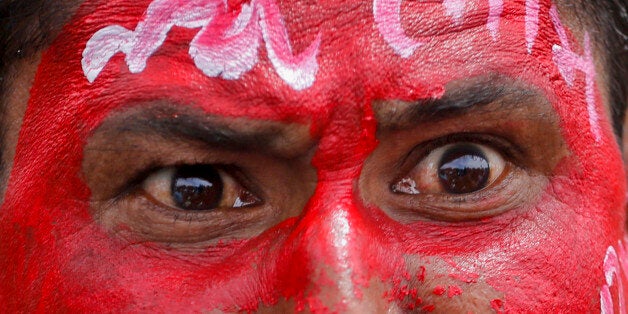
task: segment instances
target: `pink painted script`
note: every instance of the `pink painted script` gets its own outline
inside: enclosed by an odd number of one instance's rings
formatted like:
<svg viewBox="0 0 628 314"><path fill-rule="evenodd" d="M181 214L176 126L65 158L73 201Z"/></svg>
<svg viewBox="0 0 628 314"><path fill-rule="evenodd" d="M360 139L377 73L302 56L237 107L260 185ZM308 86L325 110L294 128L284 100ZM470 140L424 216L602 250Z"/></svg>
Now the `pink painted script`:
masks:
<svg viewBox="0 0 628 314"><path fill-rule="evenodd" d="M489 14L487 23L487 27L489 30L493 40L496 40L499 32L499 24L502 12L503 12L503 0L489 0Z"/></svg>
<svg viewBox="0 0 628 314"><path fill-rule="evenodd" d="M278 75L295 90L303 90L313 85L318 70L317 55L321 39L319 34L315 41L300 54L295 56L292 51L282 16L273 0L255 0L243 5L240 13L236 16L227 12L227 2L220 0L195 0L191 1L179 0L155 0L148 7L143 21L132 31L118 25L108 26L95 33L88 42L83 53L82 67L85 75L90 82L94 82L112 56L119 52L126 54L125 60L131 74L144 71L148 59L164 42L169 31L175 26L187 28L202 28L191 42L189 52L196 66L208 77L219 77L229 80L238 79L258 63L258 49L263 39L270 60Z"/></svg>
<svg viewBox="0 0 628 314"><path fill-rule="evenodd" d="M380 33L389 46L399 55L403 58L407 58L411 56L417 48L423 44L410 38L405 33L401 24L401 4L402 0L374 0L373 5L373 11L375 22Z"/></svg>
<svg viewBox="0 0 628 314"><path fill-rule="evenodd" d="M584 56L579 55L573 51L567 37L565 29L561 21L556 7L552 6L550 10L550 16L562 44L553 46L554 61L565 81L571 87L575 79L575 69L584 72L586 85L585 90L587 107L591 132L594 136L596 141L600 141L602 137L599 122L599 117L595 102L595 81L596 75L590 40L588 32L585 32L584 39Z"/></svg>
<svg viewBox="0 0 628 314"><path fill-rule="evenodd" d="M528 52L530 55L538 35L539 23L539 15L540 7L539 0L526 0L526 15L525 17L526 35L525 34Z"/></svg>
<svg viewBox="0 0 628 314"><path fill-rule="evenodd" d="M576 54L572 49L561 21L556 7L552 6L550 10L550 17L554 25L561 43L553 46L553 59L565 81L571 87L575 78L575 69L585 73L586 97L588 115L591 132L598 143L602 137L599 122L599 116L595 102L595 79L596 75L593 59L589 34L585 32L584 45L584 56ZM403 58L408 58L423 44L407 36L401 26L401 16L400 8L402 0L374 0L373 8L375 21L380 33L389 46L399 55ZM540 5L538 0L526 0L525 37L528 53L531 53L538 35ZM503 9L503 0L489 0L489 13L487 27L495 41L498 35L499 22ZM460 20L464 13L465 1L443 1L446 10L454 19L454 23Z"/></svg>
<svg viewBox="0 0 628 314"><path fill-rule="evenodd" d="M612 295L609 288L612 287L615 281L618 287L618 306L620 314L626 314L625 303L625 299L623 287L623 276L626 276L626 271L628 271L628 256L626 252L625 238L624 241L618 241L617 247L619 252L612 246L609 246L606 252L603 267L606 282L601 288L600 292L601 314L614 314L614 304Z"/></svg>
<svg viewBox="0 0 628 314"><path fill-rule="evenodd" d="M466 6L466 0L444 0L443 5L445 6L446 12L447 14L453 18L454 22L454 23L459 24L462 19L465 12Z"/></svg>

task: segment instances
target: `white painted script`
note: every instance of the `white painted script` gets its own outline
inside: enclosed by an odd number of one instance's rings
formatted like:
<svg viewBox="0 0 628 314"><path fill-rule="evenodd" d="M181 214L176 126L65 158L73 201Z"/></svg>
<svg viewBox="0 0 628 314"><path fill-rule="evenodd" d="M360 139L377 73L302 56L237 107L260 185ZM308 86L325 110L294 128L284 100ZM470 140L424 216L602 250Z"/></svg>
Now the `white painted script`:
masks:
<svg viewBox="0 0 628 314"><path fill-rule="evenodd" d="M278 75L291 87L296 90L303 90L313 85L318 69L317 56L321 39L320 33L315 41L299 55L293 55L284 21L274 0L255 0L243 5L238 15L228 14L226 0L155 0L148 7L144 18L133 31L118 25L111 25L99 30L89 40L83 53L82 65L84 73L89 82L94 82L111 58L117 53L121 52L125 54L125 61L131 73L141 73L145 68L148 60L163 44L171 28L175 26L192 29L201 28L190 44L189 53L198 69L210 77L219 77L229 80L239 79L243 74L251 70L258 62L258 49L263 40L270 61Z"/></svg>

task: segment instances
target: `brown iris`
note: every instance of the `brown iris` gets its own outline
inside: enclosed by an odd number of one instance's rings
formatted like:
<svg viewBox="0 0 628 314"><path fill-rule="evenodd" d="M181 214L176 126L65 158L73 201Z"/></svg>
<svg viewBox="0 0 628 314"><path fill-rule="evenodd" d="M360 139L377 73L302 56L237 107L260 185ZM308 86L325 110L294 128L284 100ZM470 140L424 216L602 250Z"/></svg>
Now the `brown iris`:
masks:
<svg viewBox="0 0 628 314"><path fill-rule="evenodd" d="M490 177L490 166L487 158L480 149L473 145L466 144L453 146L444 153L439 164L438 174L441 185L446 192L454 194L462 194L474 192L483 189L487 184Z"/></svg>
<svg viewBox="0 0 628 314"><path fill-rule="evenodd" d="M222 198L223 190L223 182L217 170L213 167L209 165L192 165L179 167L174 174L172 179L171 190L172 196L175 204L178 208L186 210L209 210L217 208Z"/></svg>

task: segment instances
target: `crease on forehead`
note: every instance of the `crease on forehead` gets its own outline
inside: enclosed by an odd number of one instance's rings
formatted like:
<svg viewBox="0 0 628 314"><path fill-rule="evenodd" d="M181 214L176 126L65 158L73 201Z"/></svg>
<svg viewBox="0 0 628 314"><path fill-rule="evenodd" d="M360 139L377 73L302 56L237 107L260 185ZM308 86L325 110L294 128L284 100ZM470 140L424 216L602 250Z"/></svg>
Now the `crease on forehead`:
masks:
<svg viewBox="0 0 628 314"><path fill-rule="evenodd" d="M295 16L299 14L295 13L294 14L294 10L287 10L285 11L289 14L286 15L293 15ZM408 18L405 20L414 20L415 22L420 23L420 22L418 19L414 18ZM289 31L292 27L293 29L295 25L291 25L289 22L288 25ZM285 4L283 4L287 2L281 2L282 6L288 6ZM303 36L294 36L297 38L298 38ZM451 27L455 28L456 24ZM296 25L297 27L300 25Z"/></svg>
<svg viewBox="0 0 628 314"><path fill-rule="evenodd" d="M430 96L437 96L439 97L444 91L445 90L441 91L435 90L437 91L432 91L426 90L428 91L423 91L420 93L427 94ZM365 82L361 82L365 85L369 85L367 86L363 86L369 88L372 86L376 85L374 81L368 82L368 78ZM306 94L310 93L308 94L314 95L321 91L322 91L322 89L314 90L314 89L309 92L306 91ZM346 95L334 96L334 98L338 99L342 98L339 96L345 96L352 97L356 95L348 95L344 94ZM443 87L447 82L445 80L444 82L436 83L436 85L442 84ZM335 80L333 79L338 78L338 76L334 77L332 76L327 78L331 79L329 80ZM287 10L288 12L292 12L292 15L299 15L291 10ZM316 100L329 101L329 99L321 99L319 98ZM415 52L415 57L419 58L421 58L417 56L420 54L417 52ZM406 19L414 19L412 18L414 17L406 16ZM282 4L284 7L287 6L283 1ZM434 88L438 89L440 87L436 86L436 87L432 86L432 88ZM566 16L572 16L572 14L566 14ZM458 27L454 24L452 24L453 26L451 27ZM288 22L288 28L290 28L290 24ZM600 73L605 73L602 71L597 71ZM582 37L576 36L577 38L581 38ZM293 100L297 99L299 98L293 98ZM395 98L393 94L392 98ZM300 106L297 103L296 106ZM607 104L606 100L604 103ZM414 18L415 20L419 20L415 18ZM401 97L404 98L408 98L406 97ZM596 54L596 56L598 55L600 54ZM420 23L420 21L417 22ZM394 61L397 62L397 60ZM310 103L307 104L310 105Z"/></svg>
<svg viewBox="0 0 628 314"><path fill-rule="evenodd" d="M423 98L425 95L439 97L445 92L444 88L443 90L430 91L428 87L428 90L419 93ZM354 97L357 95L353 94L345 94L343 95L339 95L333 96L338 99L342 97ZM320 128L325 126L324 122L318 125L316 121L312 124L312 128L315 129L316 127ZM420 20L415 17L411 16L405 16L404 18L407 20ZM443 87L445 83L446 85L446 79L444 82L440 82L436 84L436 89L438 89L441 83ZM395 92L388 94L392 94L391 98L390 96L385 98L393 99L397 98L395 94ZM315 94L321 91L322 91L322 89L318 89L320 90L313 91L312 90L310 94ZM286 10L292 13L292 15L298 15L298 13L296 13L290 10ZM409 98L408 95L401 95L404 96L399 98ZM282 3L283 4L285 8L287 6L286 2ZM95 3L91 1L84 2L89 6L88 2ZM290 28L291 23L287 23L288 27ZM456 26L455 24L451 24L454 25L451 27L459 27L461 26ZM372 82L371 81L369 85L376 85ZM578 39L582 37L579 36L574 36ZM480 10L482 9L474 8L476 10ZM409 95L411 96L415 96L418 94L413 94L415 95ZM418 51L415 55L419 55ZM320 97L315 100L320 100ZM319 131L312 131L315 132L320 132L320 130ZM384 54L387 51L383 51ZM297 107L300 104L296 104ZM568 15L570 17L573 15ZM570 19L565 19L568 20L572 20ZM408 1L404 1L404 3L406 2ZM596 56L598 55L600 54L596 54ZM341 101L338 103L341 103L342 99ZM604 102L605 104L608 102ZM334 77L337 78L338 76Z"/></svg>

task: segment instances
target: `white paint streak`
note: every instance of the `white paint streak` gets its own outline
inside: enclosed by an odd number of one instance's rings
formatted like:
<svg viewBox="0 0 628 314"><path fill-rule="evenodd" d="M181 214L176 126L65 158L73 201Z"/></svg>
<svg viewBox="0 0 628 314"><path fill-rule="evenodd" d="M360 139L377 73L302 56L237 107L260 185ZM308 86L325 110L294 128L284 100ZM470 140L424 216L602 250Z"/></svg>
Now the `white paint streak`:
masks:
<svg viewBox="0 0 628 314"><path fill-rule="evenodd" d="M498 35L499 33L499 29L501 16L503 12L503 0L489 0L489 14L486 26L488 29L493 39L493 40L497 40Z"/></svg>
<svg viewBox="0 0 628 314"><path fill-rule="evenodd" d="M605 274L606 285L612 286L613 280L613 276L619 273L619 267L618 258L615 250L613 246L609 246L607 249L604 260L603 267Z"/></svg>
<svg viewBox="0 0 628 314"><path fill-rule="evenodd" d="M575 79L575 71L578 70L585 73L585 95L589 120L590 130L594 137L596 142L601 141L602 135L599 123L599 115L597 109L595 98L595 84L596 74L589 33L585 31L584 40L584 56L579 55L572 50L563 25L558 14L557 7L553 6L550 11L550 16L562 44L553 46L553 59L565 81L569 86L573 86Z"/></svg>
<svg viewBox="0 0 628 314"><path fill-rule="evenodd" d="M614 314L613 301L611 293L608 285L603 285L600 291L600 306L601 314Z"/></svg>
<svg viewBox="0 0 628 314"><path fill-rule="evenodd" d="M466 8L466 0L444 0L443 3L444 4L446 13L453 19L454 23L459 24L460 24L464 15Z"/></svg>
<svg viewBox="0 0 628 314"><path fill-rule="evenodd" d="M129 53L134 42L135 38L134 34L123 27L114 25L102 29L95 33L88 43L86 44L86 48L83 52L82 66L86 77L91 84L94 81L107 64L111 57L119 52Z"/></svg>
<svg viewBox="0 0 628 314"><path fill-rule="evenodd" d="M260 0L258 8L261 19L260 22L268 56L279 76L295 90L302 90L311 86L314 82L316 74L318 70L318 64L316 58L321 40L321 34L319 33L313 43L303 51L300 55L294 56L292 52L292 48L289 41L287 31L280 14L278 7L272 1L266 0Z"/></svg>
<svg viewBox="0 0 628 314"><path fill-rule="evenodd" d="M349 300L353 299L353 294L354 288L352 278L352 272L349 263L349 254L348 250L350 229L351 230L346 211L343 207L338 207L333 214L332 219L332 224L333 244L336 251L336 255L339 260L340 271L338 284L344 300Z"/></svg>
<svg viewBox="0 0 628 314"><path fill-rule="evenodd" d="M198 68L206 75L210 77L220 77L231 80L239 79L242 75L252 69L258 61L258 51L260 44L260 40L259 36L260 30L258 23L256 21L257 16L251 5L243 5L241 12L231 27L225 30L225 23L216 23L207 25L195 36L190 45L189 53Z"/></svg>
<svg viewBox="0 0 628 314"><path fill-rule="evenodd" d="M559 14L556 7L552 6L550 10L550 18L553 24L559 38L561 45L554 45L553 48L556 56L556 51L564 49L568 51L572 51L570 43L567 36L566 31L560 19ZM573 67L561 66L559 64L559 70L568 85L572 87L575 77L575 70ZM565 62L560 63L565 65Z"/></svg>
<svg viewBox="0 0 628 314"><path fill-rule="evenodd" d="M83 53L82 66L86 77L91 84L102 71L113 55L119 52L126 54L125 61L131 73L141 73L146 67L147 61L164 42L170 29L175 26L193 29L202 28L190 44L189 53L197 67L207 76L235 80L253 68L258 62L258 50L262 40L265 41L270 61L280 77L295 90L303 90L313 85L319 67L316 58L321 40L320 35L301 55L293 56L283 19L278 8L273 0L259 0L243 5L240 13L233 19L224 0L155 0L148 7L143 21L139 22L134 31L129 30L117 25L108 26L96 32L88 42Z"/></svg>
<svg viewBox="0 0 628 314"><path fill-rule="evenodd" d="M401 0L373 0L373 11L375 22L379 32L390 47L399 55L403 58L407 58L411 56L417 48L423 44L408 37L403 30L401 23Z"/></svg>
<svg viewBox="0 0 628 314"><path fill-rule="evenodd" d="M528 53L531 54L536 39L538 35L539 23L539 13L540 9L539 0L526 0L525 9L526 9L525 22L525 34L527 46Z"/></svg>
<svg viewBox="0 0 628 314"><path fill-rule="evenodd" d="M625 251L624 244L620 241L618 241L618 246L623 256L618 256L614 247L610 245L607 249L604 260L603 267L606 284L602 286L600 291L601 313L612 314L614 313L614 304L612 295L609 288L612 287L614 282L616 282L618 287L618 306L620 314L626 314L624 293L621 266L625 264L626 255L624 257Z"/></svg>

